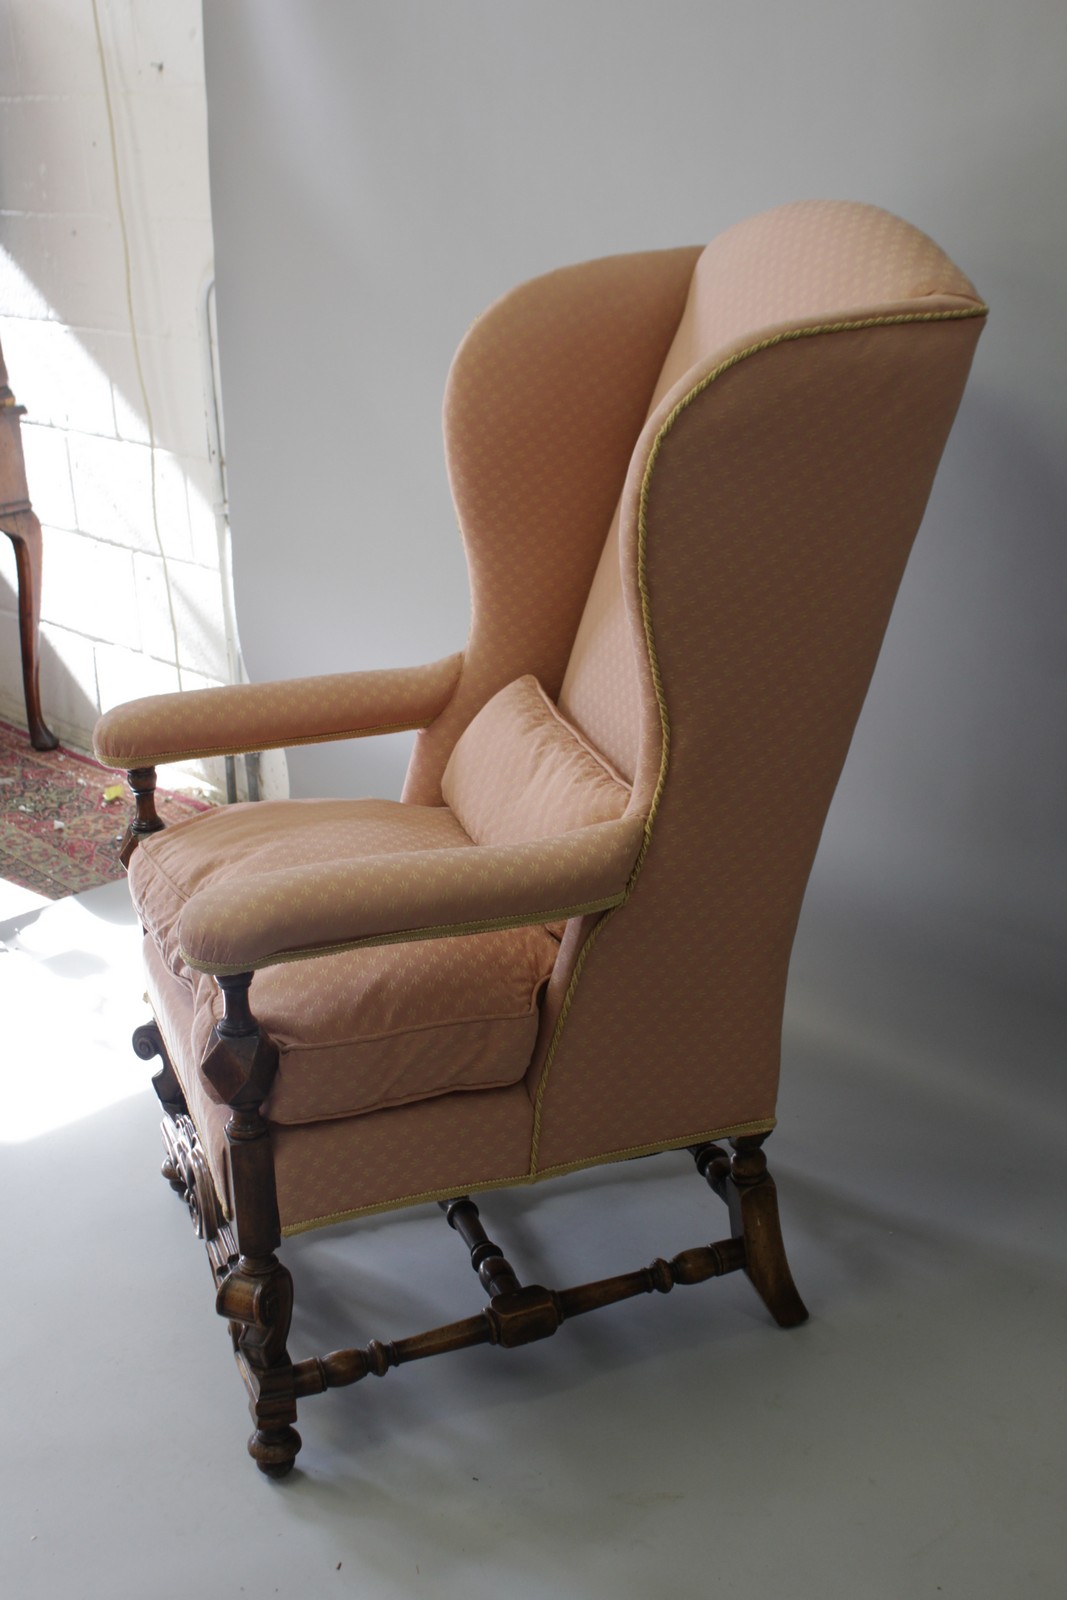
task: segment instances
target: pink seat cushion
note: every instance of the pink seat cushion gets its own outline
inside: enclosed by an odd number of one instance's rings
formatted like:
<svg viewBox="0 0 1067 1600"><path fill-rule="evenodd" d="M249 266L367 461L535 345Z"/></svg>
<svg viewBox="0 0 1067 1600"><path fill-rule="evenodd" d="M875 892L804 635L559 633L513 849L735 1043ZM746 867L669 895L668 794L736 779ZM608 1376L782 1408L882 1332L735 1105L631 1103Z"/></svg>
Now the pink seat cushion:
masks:
<svg viewBox="0 0 1067 1600"><path fill-rule="evenodd" d="M528 1065L537 1033L539 1000L559 947L542 927L534 927L445 939L388 945L283 964L256 972L251 989L252 1010L280 1049L280 1067L266 1109L272 1122L297 1124L354 1115L458 1090L517 1083ZM140 915L174 982L188 988L194 1003L192 1062L202 1063L221 1012L221 997L213 978L186 969L177 947L177 925L184 902L199 888L274 868L365 855L474 845L446 807L421 807L380 800L328 801L308 800L231 806L166 830L140 845L131 861L130 884Z"/></svg>

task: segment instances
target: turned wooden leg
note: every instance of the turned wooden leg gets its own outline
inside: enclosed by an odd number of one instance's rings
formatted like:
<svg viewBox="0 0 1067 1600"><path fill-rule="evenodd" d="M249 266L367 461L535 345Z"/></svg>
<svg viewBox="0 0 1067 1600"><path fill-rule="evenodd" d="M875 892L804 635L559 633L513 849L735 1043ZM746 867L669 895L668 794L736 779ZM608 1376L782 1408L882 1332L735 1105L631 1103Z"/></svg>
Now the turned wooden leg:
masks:
<svg viewBox="0 0 1067 1600"><path fill-rule="evenodd" d="M290 1472L302 1441L295 1429L296 1399L294 1371L286 1346L293 1303L292 1278L274 1254L281 1236L269 1129L260 1112L278 1065L277 1049L259 1028L248 1006L251 973L217 979L225 998L225 1015L215 1028L215 1041L204 1064L203 1072L232 1110L226 1131L232 1183L237 1258L220 1279L216 1301L218 1313L228 1319L235 1334L237 1361L248 1390L255 1430L247 1446L262 1473L277 1479Z"/></svg>
<svg viewBox="0 0 1067 1600"><path fill-rule="evenodd" d="M519 1292L520 1286L517 1277L498 1246L489 1239L481 1222L477 1205L467 1196L437 1202L450 1225L464 1241L470 1252L471 1265L484 1289L491 1297Z"/></svg>
<svg viewBox="0 0 1067 1600"><path fill-rule="evenodd" d="M272 1253L258 1259L242 1253L238 1262L218 1286L217 1309L236 1330L236 1358L250 1396L249 1408L256 1427L248 1442L248 1450L262 1473L273 1478L282 1478L291 1471L302 1440L292 1424L296 1419L295 1380L286 1345L292 1313L293 1293L291 1276Z"/></svg>
<svg viewBox="0 0 1067 1600"><path fill-rule="evenodd" d="M133 853L141 839L163 829L166 825L156 812L155 797L157 775L155 767L131 769L127 774L127 780L135 800L135 812L128 824L118 850L119 858L123 866L128 868Z"/></svg>
<svg viewBox="0 0 1067 1600"><path fill-rule="evenodd" d="M3 517L3 530L13 541L17 567L22 675L29 736L34 748L43 750L56 748L59 740L44 722L41 709L39 683L39 627L42 567L42 540L40 524L32 510L27 506Z"/></svg>
<svg viewBox="0 0 1067 1600"><path fill-rule="evenodd" d="M774 1319L785 1328L807 1321L808 1314L792 1279L781 1234L775 1186L761 1148L767 1133L731 1139L732 1156L723 1147L711 1143L690 1148L699 1172L730 1211L732 1236L744 1245L744 1269Z"/></svg>
<svg viewBox="0 0 1067 1600"><path fill-rule="evenodd" d="M808 1313L794 1284L786 1256L781 1232L775 1184L767 1169L766 1158L761 1147L767 1135L760 1134L731 1139L732 1154L726 1190L734 1236L743 1238L746 1254L745 1271L771 1314L780 1326L791 1327L807 1321Z"/></svg>

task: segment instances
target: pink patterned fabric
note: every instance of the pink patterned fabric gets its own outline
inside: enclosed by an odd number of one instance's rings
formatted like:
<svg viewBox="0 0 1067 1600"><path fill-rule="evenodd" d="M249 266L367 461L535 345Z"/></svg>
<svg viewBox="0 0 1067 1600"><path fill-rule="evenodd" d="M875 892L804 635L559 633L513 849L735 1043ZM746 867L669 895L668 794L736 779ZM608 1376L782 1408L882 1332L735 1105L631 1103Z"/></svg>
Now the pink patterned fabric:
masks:
<svg viewBox="0 0 1067 1600"><path fill-rule="evenodd" d="M547 922L614 905L622 898L642 839L642 819L629 817L570 831L563 835L512 845L461 846L433 851L399 851L331 864L299 864L246 877L239 872L199 890L181 910L178 937L182 958L188 965L210 973L241 972L359 946L436 938L528 923Z"/></svg>
<svg viewBox="0 0 1067 1600"><path fill-rule="evenodd" d="M882 208L836 200L799 201L767 211L727 229L705 248L696 264L684 312L655 387L650 412L711 353L754 343L776 330L824 320L845 321L894 308L928 311L963 301L976 305L980 302L973 284L929 237Z"/></svg>
<svg viewBox="0 0 1067 1600"><path fill-rule="evenodd" d="M159 765L165 762L343 739L424 726L446 706L460 675L462 658L459 654L422 667L338 674L271 683L235 685L148 697L113 708L99 720L93 735L97 758L106 765L130 769Z"/></svg>
<svg viewBox="0 0 1067 1600"><path fill-rule="evenodd" d="M539 1000L553 966L557 946L542 928L536 926L432 941L355 950L294 964L275 965L256 974L250 996L255 1015L278 1047L281 1063L265 1109L272 1123L299 1124L362 1114L447 1093L519 1082L527 1068L537 1034ZM194 1000L193 1053L201 1061L210 1049L214 1025L222 1016L221 993L211 976L187 970Z"/></svg>
<svg viewBox="0 0 1067 1600"><path fill-rule="evenodd" d="M643 569L670 733L669 756L643 867L623 907L568 931L546 997L537 1059L528 1080L539 1098L533 1169L562 1170L601 1154L668 1142L717 1123L773 1126L780 1059L780 1026L793 934L815 850L982 324L963 301L959 319L882 325L784 340L729 367L712 355L689 375L691 401L676 414L669 394L651 420L643 444L648 471L626 488L619 550L625 582Z"/></svg>
<svg viewBox="0 0 1067 1600"><path fill-rule="evenodd" d="M546 837L622 817L630 797L629 785L606 763L593 746L561 717L534 678L527 675L499 692L474 718L454 748L442 780L443 799L476 844L516 843Z"/></svg>
<svg viewBox="0 0 1067 1600"><path fill-rule="evenodd" d="M168 966L177 974L185 965L180 945L180 920L189 901L206 891L262 881L285 871L318 866L337 873L348 863L393 856L471 848L471 841L446 807L403 807L396 801L301 800L235 804L207 813L196 831L183 825L168 828L141 843L130 860L129 875L130 890L146 931L159 947Z"/></svg>
<svg viewBox="0 0 1067 1600"><path fill-rule="evenodd" d="M455 360L446 398L446 452L472 579L472 629L463 658L403 679L392 697L355 691L356 720L369 729L385 703L422 723L402 803L289 803L276 818L265 805L183 825L140 846L130 877L150 934L150 991L225 1189L224 1115L198 1074L217 1005L207 972L257 968L252 1001L285 1042L287 1066L269 1104L285 1228L552 1173L648 1150L774 1126L783 998L793 933L814 852L985 314L970 284L927 237L874 207L811 201L741 223L710 246L588 263L521 286L477 321ZM156 747L118 715L102 737L107 760ZM542 927L499 928L553 915L571 914L559 951ZM295 732L268 695L255 714ZM166 737L195 739L168 704ZM337 710L324 719L330 738L351 718Z"/></svg>
<svg viewBox="0 0 1067 1600"><path fill-rule="evenodd" d="M641 841L641 821L630 818L579 827L563 835L506 845L476 847L447 808L367 801L284 801L232 806L194 820L205 824L196 832L183 823L141 842L130 865L130 888L144 926L174 972L187 966L209 973L242 972L357 945L394 944L399 937L420 940L539 922L615 903L621 897Z"/></svg>
<svg viewBox="0 0 1067 1600"><path fill-rule="evenodd" d="M602 259L560 269L511 290L475 322L454 358L444 400L445 455L471 577L471 624L459 684L446 709L418 737L404 792L406 801L438 804L442 774L453 746L475 714L498 690L526 673L534 675L551 698L557 696L608 525L659 373L681 317L699 248L689 247Z"/></svg>
<svg viewBox="0 0 1067 1600"><path fill-rule="evenodd" d="M780 331L818 323L829 324L874 314L933 314L963 304L979 304L974 286L927 236L880 208L837 201L806 201L780 207L731 227L705 248L695 265L684 311L654 387L646 419L656 416L658 424L691 386L697 372ZM620 531L623 506L618 502L559 694L559 707L632 782L649 709L640 670L644 652L636 593L620 567ZM634 460L644 463L644 450Z"/></svg>
<svg viewBox="0 0 1067 1600"><path fill-rule="evenodd" d="M466 1192L479 1186L472 1173L492 1187L521 1180L528 1164L533 1107L524 1084L440 1095L379 1111L307 1124L271 1124L281 1226L286 1233L322 1225L345 1216ZM213 1099L193 1057L194 1010L191 985L177 980L163 965L152 941L145 941L147 993L182 1085L224 1210L232 1216L231 1184L225 1129L230 1110Z"/></svg>
<svg viewBox="0 0 1067 1600"><path fill-rule="evenodd" d="M276 966L256 975L250 995L255 1013L279 1048L281 1065L266 1109L272 1121L291 1124L347 1116L448 1092L516 1082L527 1068L536 1035L538 1001L555 959L556 943L537 925L415 944L393 944ZM210 1048L213 1028L222 1015L221 995L213 978L186 966L180 947L181 916L188 899L211 884L224 885L234 875L251 882L281 861L337 864L365 853L381 860L418 848L425 861L461 846L473 854L475 849L446 809L409 807L393 802L304 801L232 806L203 819L212 825L200 831L177 825L139 846L131 863L130 886L150 939L165 970L186 991L192 1004L185 1078L211 1097L197 1070Z"/></svg>

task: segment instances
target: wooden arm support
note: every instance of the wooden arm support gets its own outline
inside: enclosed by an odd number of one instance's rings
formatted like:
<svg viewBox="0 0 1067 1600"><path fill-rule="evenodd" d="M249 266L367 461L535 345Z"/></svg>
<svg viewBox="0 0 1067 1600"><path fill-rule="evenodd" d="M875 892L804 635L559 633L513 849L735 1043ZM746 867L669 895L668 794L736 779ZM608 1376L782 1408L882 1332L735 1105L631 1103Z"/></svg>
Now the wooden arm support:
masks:
<svg viewBox="0 0 1067 1600"><path fill-rule="evenodd" d="M118 854L124 868L128 867L134 852L141 839L161 830L166 826L155 809L155 793L157 782L156 767L132 768L127 774L127 780L134 797L135 811L128 824L119 846Z"/></svg>

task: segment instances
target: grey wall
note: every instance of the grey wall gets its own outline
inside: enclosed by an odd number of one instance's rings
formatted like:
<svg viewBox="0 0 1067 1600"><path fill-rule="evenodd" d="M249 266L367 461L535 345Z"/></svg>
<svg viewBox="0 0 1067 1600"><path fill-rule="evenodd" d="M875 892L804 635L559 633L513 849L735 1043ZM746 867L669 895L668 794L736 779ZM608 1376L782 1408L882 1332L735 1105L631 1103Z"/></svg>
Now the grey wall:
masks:
<svg viewBox="0 0 1067 1600"><path fill-rule="evenodd" d="M425 660L460 647L466 632L466 578L440 456L439 403L450 355L472 317L510 284L567 260L704 239L746 214L800 196L843 196L881 203L931 232L974 279L994 309L824 839L816 878L829 891L937 904L1031 957L1052 945L1064 897L1064 427L1063 198L1067 13L1060 0L899 0L891 9L867 0L765 0L760 6L644 0L451 0L445 5L402 0L231 0L205 8L211 166L221 346L240 632L251 675L260 678ZM293 793L396 792L406 740L291 752Z"/></svg>

